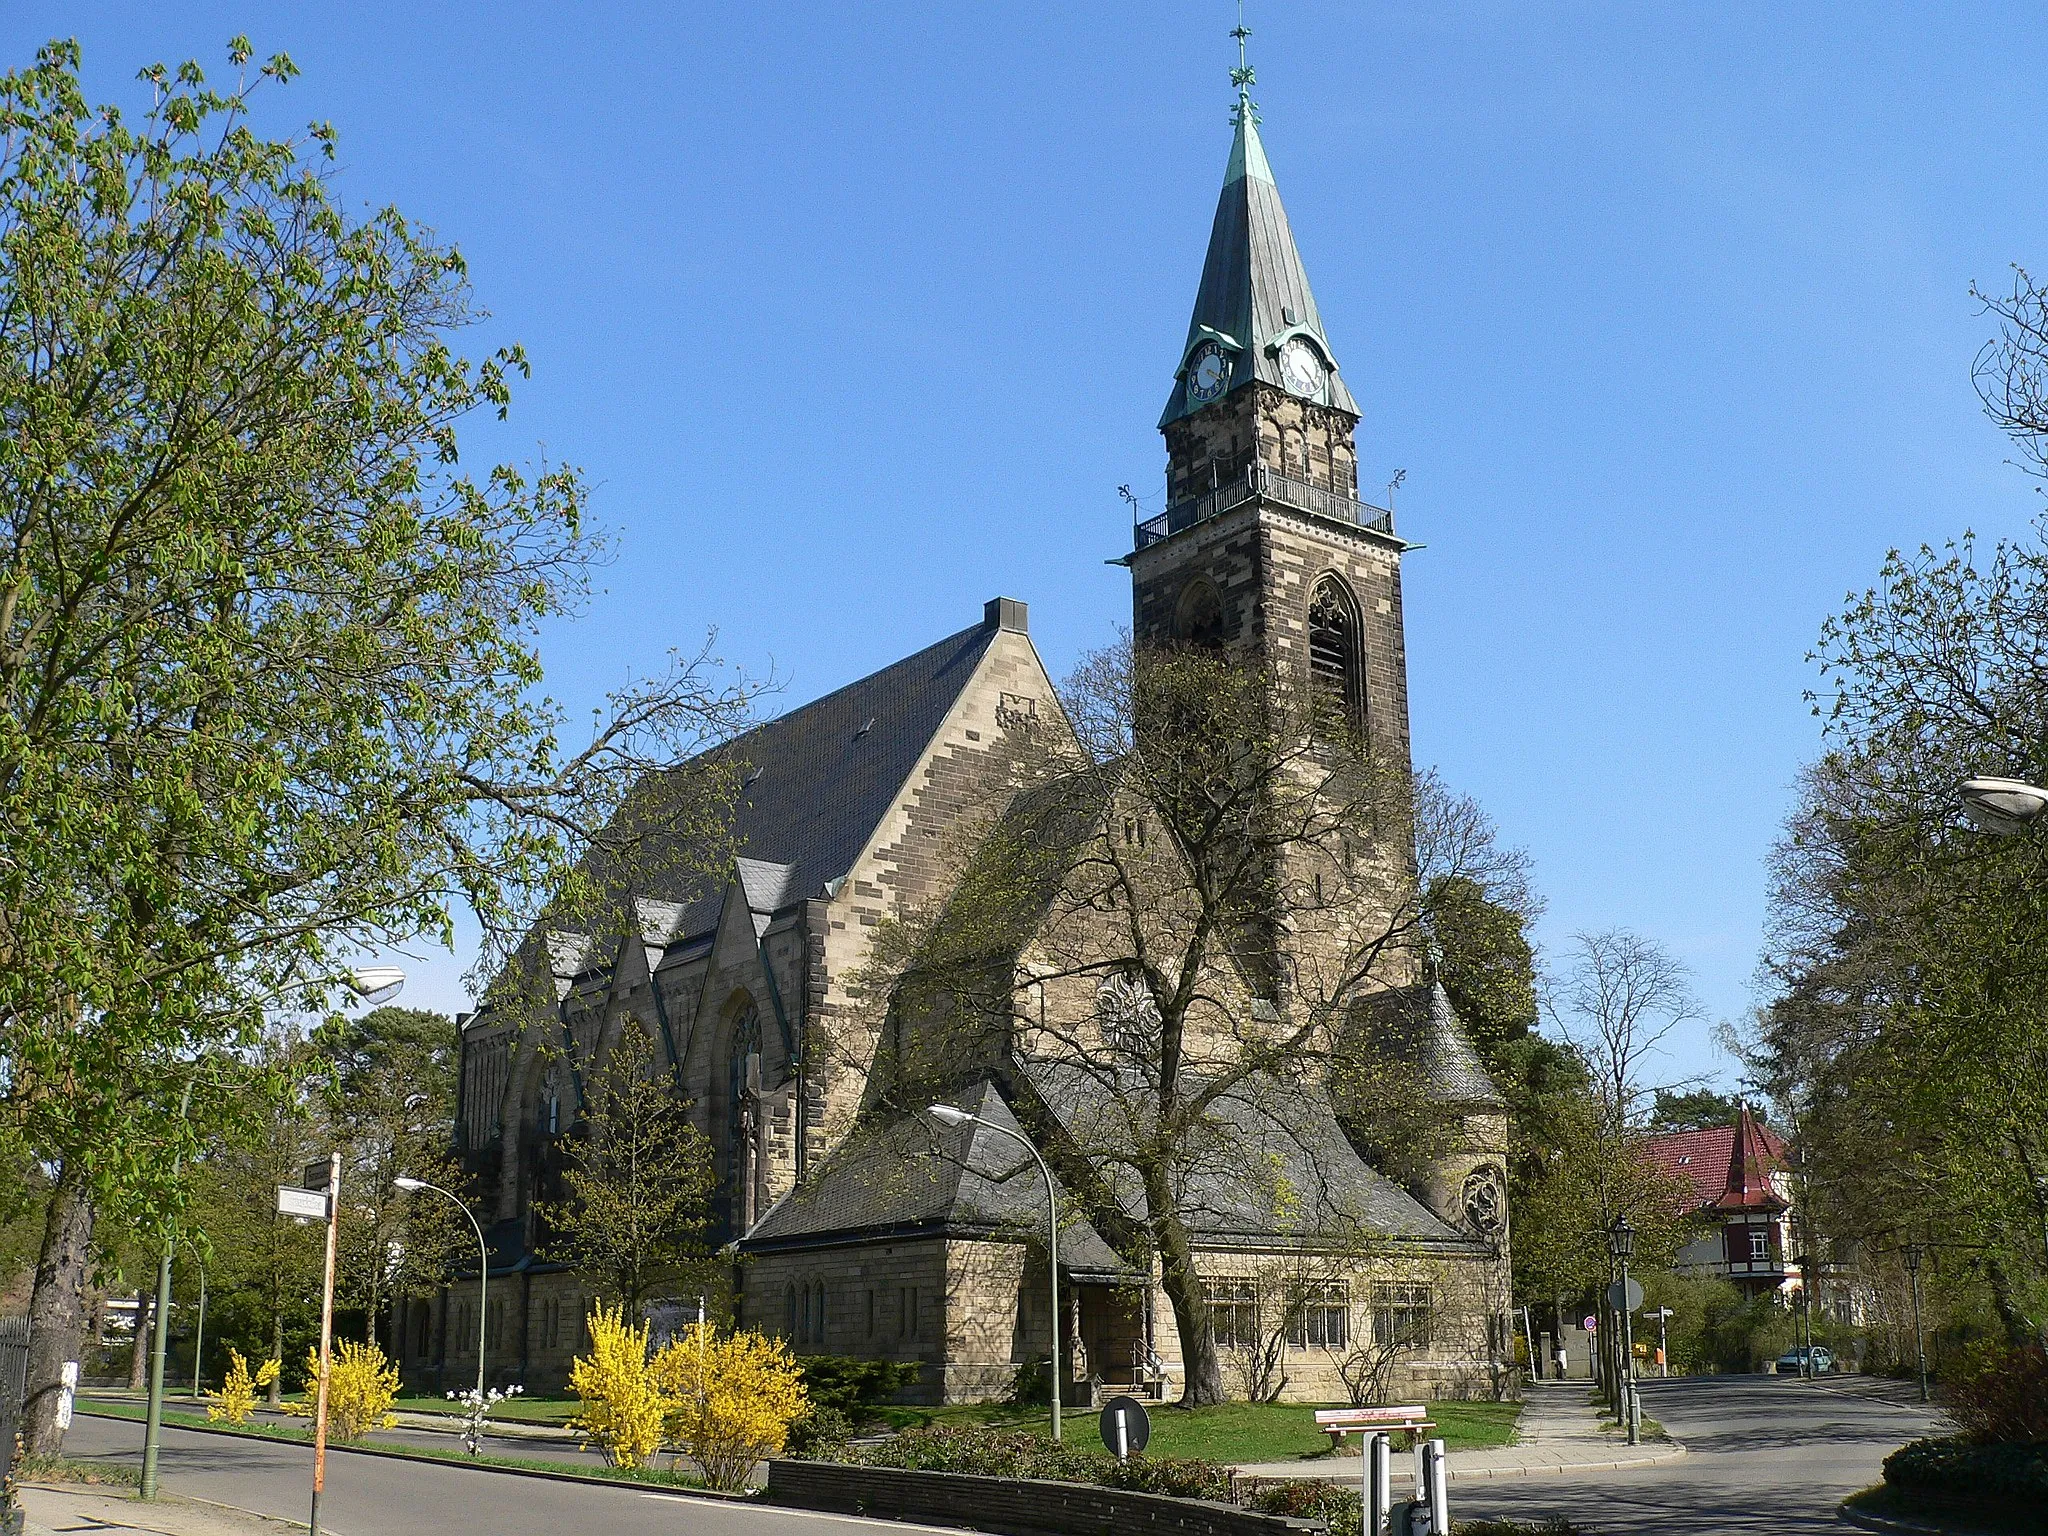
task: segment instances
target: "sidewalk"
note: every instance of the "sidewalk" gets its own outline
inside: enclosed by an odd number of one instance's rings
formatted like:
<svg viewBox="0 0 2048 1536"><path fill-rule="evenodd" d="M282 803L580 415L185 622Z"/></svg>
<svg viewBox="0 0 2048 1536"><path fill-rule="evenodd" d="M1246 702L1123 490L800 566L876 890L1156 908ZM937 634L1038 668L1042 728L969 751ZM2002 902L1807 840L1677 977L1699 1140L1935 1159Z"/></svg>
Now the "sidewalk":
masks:
<svg viewBox="0 0 2048 1536"><path fill-rule="evenodd" d="M229 1507L168 1495L144 1504L126 1490L103 1487L24 1484L19 1493L26 1516L26 1536L65 1536L69 1533L146 1533L150 1536L282 1536L305 1527L297 1523L272 1520Z"/></svg>
<svg viewBox="0 0 2048 1536"><path fill-rule="evenodd" d="M1455 1482L1646 1467L1674 1461L1687 1453L1678 1441L1649 1441L1631 1448L1619 1433L1601 1430L1590 1383L1530 1383L1512 1443L1501 1447L1449 1452L1448 1475ZM1357 1481L1363 1473L1359 1437L1349 1437L1345 1454L1322 1458L1242 1465L1235 1469L1239 1474L1258 1477ZM1392 1469L1397 1482L1413 1479L1413 1456L1396 1451Z"/></svg>

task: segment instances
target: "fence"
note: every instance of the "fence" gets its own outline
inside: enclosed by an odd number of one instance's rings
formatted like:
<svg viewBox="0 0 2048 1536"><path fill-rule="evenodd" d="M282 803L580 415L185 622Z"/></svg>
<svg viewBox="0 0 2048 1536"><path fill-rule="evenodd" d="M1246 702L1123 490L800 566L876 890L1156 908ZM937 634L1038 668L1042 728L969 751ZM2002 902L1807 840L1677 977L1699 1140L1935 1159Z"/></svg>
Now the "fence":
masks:
<svg viewBox="0 0 2048 1536"><path fill-rule="evenodd" d="M25 1397L30 1335L29 1318L24 1317L0 1317L0 1484L4 1482L11 1468L22 1405ZM8 1519L9 1511L0 1508L0 1523Z"/></svg>

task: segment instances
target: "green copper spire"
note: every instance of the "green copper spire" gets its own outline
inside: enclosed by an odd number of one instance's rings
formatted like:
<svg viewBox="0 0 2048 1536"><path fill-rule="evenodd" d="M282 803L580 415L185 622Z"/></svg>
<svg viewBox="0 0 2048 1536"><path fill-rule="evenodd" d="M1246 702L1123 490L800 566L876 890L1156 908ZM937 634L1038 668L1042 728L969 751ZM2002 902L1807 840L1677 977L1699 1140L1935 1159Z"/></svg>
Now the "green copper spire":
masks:
<svg viewBox="0 0 2048 1536"><path fill-rule="evenodd" d="M1279 354L1296 337L1319 356L1326 374L1315 396L1320 403L1357 415L1357 407L1337 368L1259 133L1259 112L1249 93L1256 77L1244 49L1251 30L1243 24L1240 1L1240 22L1231 34L1239 45L1239 65L1230 73L1237 97L1232 116L1234 135L1194 309L1171 396L1160 422L1161 428L1256 380L1286 389ZM1221 354L1229 366L1218 390L1213 354L1206 365L1206 393L1189 393L1189 368L1204 351Z"/></svg>

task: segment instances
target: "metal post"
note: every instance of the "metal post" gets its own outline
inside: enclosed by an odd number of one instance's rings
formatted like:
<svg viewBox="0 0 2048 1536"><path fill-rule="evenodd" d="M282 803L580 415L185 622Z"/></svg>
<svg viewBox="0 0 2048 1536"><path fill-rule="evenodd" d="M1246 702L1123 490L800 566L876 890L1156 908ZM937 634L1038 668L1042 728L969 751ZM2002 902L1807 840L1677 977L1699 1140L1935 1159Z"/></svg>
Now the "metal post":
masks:
<svg viewBox="0 0 2048 1536"><path fill-rule="evenodd" d="M166 1220L159 1269L156 1305L156 1323L145 1422L142 1474L139 1495L144 1501L154 1499L157 1494L163 1399L163 1380L170 1285L171 1260L176 1241L175 1220ZM180 1096L179 1119L181 1129L188 1114L195 1077L187 1077ZM175 1184L182 1169L182 1145L174 1158L172 1176Z"/></svg>
<svg viewBox="0 0 2048 1536"><path fill-rule="evenodd" d="M1418 1487L1418 1496L1427 1500L1430 1517L1428 1528L1431 1536L1451 1536L1452 1526L1448 1509L1447 1484L1447 1462L1443 1440L1436 1439L1427 1442L1423 1448L1424 1477Z"/></svg>
<svg viewBox="0 0 2048 1536"><path fill-rule="evenodd" d="M1051 1427L1054 1443L1062 1442L1062 1398L1061 1381L1063 1370L1062 1348L1064 1319L1060 1311L1058 1279L1058 1225L1055 1186L1048 1164L1035 1146L1020 1133L949 1105L934 1104L926 1111L943 1124L957 1126L973 1123L1000 1134L1022 1146L1038 1166L1045 1184L1049 1214L1048 1243L1052 1313Z"/></svg>
<svg viewBox="0 0 2048 1536"><path fill-rule="evenodd" d="M1928 1402L1930 1397L1923 1333L1919 1276L1921 1257L1919 1244L1907 1244L1905 1251L1905 1260L1909 1275L1914 1323L1919 1385L1919 1398L1922 1403Z"/></svg>
<svg viewBox="0 0 2048 1536"><path fill-rule="evenodd" d="M1659 1330L1659 1353L1660 1379L1668 1379L1668 1333L1667 1322L1672 1310L1667 1307L1660 1307L1658 1314Z"/></svg>
<svg viewBox="0 0 2048 1536"><path fill-rule="evenodd" d="M476 1218L459 1196L440 1186L408 1176L400 1176L394 1180L395 1186L404 1191L428 1190L446 1197L458 1206L472 1226L479 1245L479 1330L477 1400L480 1412L486 1389L485 1349L487 1336L487 1298L488 1252L482 1229ZM480 1441L471 1454L480 1454ZM700 1298L700 1324L702 1307Z"/></svg>
<svg viewBox="0 0 2048 1536"><path fill-rule="evenodd" d="M1620 1263L1623 1294L1621 1342L1623 1409L1626 1422L1628 1444L1635 1445L1640 1443L1639 1414L1636 1405L1632 1343L1632 1315L1627 1306L1628 1265L1625 1257Z"/></svg>
<svg viewBox="0 0 2048 1536"><path fill-rule="evenodd" d="M1391 1438L1385 1432L1368 1435L1363 1448L1364 1510L1363 1536L1384 1536L1392 1508L1391 1477Z"/></svg>
<svg viewBox="0 0 2048 1536"><path fill-rule="evenodd" d="M207 1301L207 1288L206 1273L202 1264L199 1268L200 1276L200 1286L195 1343L192 1395L195 1399L200 1396L203 1370L203 1343Z"/></svg>
<svg viewBox="0 0 2048 1536"><path fill-rule="evenodd" d="M328 1223L326 1238L317 1386L316 1390L314 1470L308 1536L320 1536L320 1503L323 1490L326 1459L330 1368L341 1162L339 1150L331 1154L327 1193Z"/></svg>

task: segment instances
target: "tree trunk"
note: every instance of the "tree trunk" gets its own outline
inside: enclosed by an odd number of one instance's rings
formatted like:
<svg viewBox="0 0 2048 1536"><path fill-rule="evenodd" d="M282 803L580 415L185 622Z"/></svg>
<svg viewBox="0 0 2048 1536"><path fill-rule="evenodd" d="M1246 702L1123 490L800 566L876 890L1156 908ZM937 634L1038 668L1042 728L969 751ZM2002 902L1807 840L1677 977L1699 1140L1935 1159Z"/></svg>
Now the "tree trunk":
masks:
<svg viewBox="0 0 2048 1536"><path fill-rule="evenodd" d="M134 1327L128 1386L130 1391L143 1391L147 1384L149 1345L154 1316L154 1293L139 1287L135 1297Z"/></svg>
<svg viewBox="0 0 2048 1536"><path fill-rule="evenodd" d="M46 1212L45 1231L35 1275L30 1309L31 1335L27 1374L27 1393L22 1420L23 1446L29 1455L56 1456L61 1449L63 1432L57 1425L63 1365L82 1356L85 1297L94 1217L83 1172L68 1161L60 1172Z"/></svg>
<svg viewBox="0 0 2048 1536"><path fill-rule="evenodd" d="M1209 1311L1185 1229L1171 1212L1170 1193L1161 1177L1159 1193L1147 1195L1153 1212L1153 1236L1161 1257L1161 1286L1174 1310L1184 1366L1184 1393L1179 1405L1188 1408L1214 1405L1225 1401L1219 1355L1215 1344Z"/></svg>
<svg viewBox="0 0 2048 1536"><path fill-rule="evenodd" d="M273 1310L271 1358L281 1361L279 1375L272 1379L267 1391L267 1403L274 1408L280 1406L282 1390L281 1369L283 1351L284 1323L281 1304Z"/></svg>

